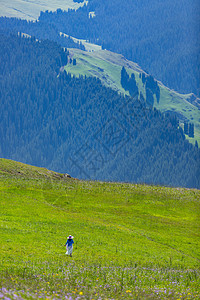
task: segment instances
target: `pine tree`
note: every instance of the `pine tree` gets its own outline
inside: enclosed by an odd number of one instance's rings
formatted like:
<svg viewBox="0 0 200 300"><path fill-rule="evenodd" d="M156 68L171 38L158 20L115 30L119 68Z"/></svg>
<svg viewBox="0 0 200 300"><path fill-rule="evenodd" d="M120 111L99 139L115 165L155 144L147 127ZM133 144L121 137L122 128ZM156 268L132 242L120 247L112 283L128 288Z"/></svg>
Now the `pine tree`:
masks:
<svg viewBox="0 0 200 300"><path fill-rule="evenodd" d="M146 77L144 73L142 73L142 79L143 85L144 85L146 81Z"/></svg>
<svg viewBox="0 0 200 300"><path fill-rule="evenodd" d="M188 123L186 122L184 122L184 134L187 134L188 136Z"/></svg>
<svg viewBox="0 0 200 300"><path fill-rule="evenodd" d="M153 107L154 101L154 99L152 91L148 88L146 88L146 101L147 105L150 105L148 106Z"/></svg>
<svg viewBox="0 0 200 300"><path fill-rule="evenodd" d="M129 92L132 97L136 97L139 93L138 92L138 88L136 82L134 72L133 74L132 72L131 77L128 82L128 88Z"/></svg>
<svg viewBox="0 0 200 300"><path fill-rule="evenodd" d="M160 89L158 85L157 84L156 95L157 103L159 103L160 97Z"/></svg>
<svg viewBox="0 0 200 300"><path fill-rule="evenodd" d="M127 72L126 71L125 67L123 65L121 72L121 83L122 87L126 90L128 90L128 86L129 76Z"/></svg>
<svg viewBox="0 0 200 300"><path fill-rule="evenodd" d="M188 136L194 138L194 124L193 123L189 123L189 129Z"/></svg>

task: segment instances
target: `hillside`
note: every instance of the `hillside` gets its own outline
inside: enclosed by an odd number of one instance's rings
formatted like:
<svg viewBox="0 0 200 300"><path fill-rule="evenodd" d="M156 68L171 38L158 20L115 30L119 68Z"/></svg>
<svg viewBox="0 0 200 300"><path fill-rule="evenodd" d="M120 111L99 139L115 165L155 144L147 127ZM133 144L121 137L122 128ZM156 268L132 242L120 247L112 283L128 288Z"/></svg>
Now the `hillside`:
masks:
<svg viewBox="0 0 200 300"><path fill-rule="evenodd" d="M143 68L170 88L183 93L195 93L199 98L199 84L200 80L199 73L199 53L200 46L198 37L200 28L199 25L200 11L199 0L194 0L193 2L186 0L180 2L171 0L162 1L158 0L147 1L129 0L123 2L120 0L112 1L114 0L89 0L88 5L81 8L75 12L65 12L45 13L40 16L38 26L51 23L57 30L78 38L84 39L102 46L103 48L123 55L128 59L138 63ZM90 12L94 12L94 18L90 17Z"/></svg>
<svg viewBox="0 0 200 300"><path fill-rule="evenodd" d="M0 158L0 175L2 179L5 176L15 176L21 178L19 177L30 179L35 179L42 180L46 179L47 180L64 179L62 180L71 178L71 177L68 173L63 174L56 172L51 171L45 168L40 168L33 166L28 165L18 162L16 162L11 160L5 159Z"/></svg>
<svg viewBox="0 0 200 300"><path fill-rule="evenodd" d="M181 5L170 0L164 3L155 0L149 8L149 3L131 2L113 4L111 0L107 5L102 1L91 0L82 8L66 12L57 0L54 4L55 6L51 8L52 3L48 1L49 11L41 8L41 14L38 22L28 22L13 18L0 18L0 26L3 30L13 32L24 32L41 39L50 39L67 48L72 47L89 50L106 48L121 53L127 58L137 61L143 68L170 87L188 93L184 95L168 89L161 83L161 101L153 105L164 112L168 111L177 114L183 129L183 121L194 124L195 128L194 138L186 136L194 145L196 140L200 143L199 109L199 100L192 92L199 95L199 74L198 69L199 61L198 57L199 49L197 23L199 12L197 0L192 5L186 0ZM68 67L73 74L96 75L105 83L115 89L122 90L119 80L119 68L114 68L110 63L110 56L117 61L111 60L117 66L126 64L129 72L132 72L132 66L128 66L130 62L121 57L107 51L87 58L80 70ZM96 61L97 58L103 59L103 64L109 60L108 70L102 70L100 61ZM83 6L83 1L69 1L65 5ZM31 5L33 11L33 6L42 4L31 2L21 6ZM79 57L83 60L82 52L75 52ZM144 89L135 76L140 88L144 93ZM15 6L18 2L12 4L16 12L20 12ZM165 19L168 25L162 23ZM77 37L71 39L71 35ZM90 58L93 60L92 66ZM91 41L97 44L89 43Z"/></svg>
<svg viewBox="0 0 200 300"><path fill-rule="evenodd" d="M20 36L10 36L0 35L1 42L5 46L0 49L1 62L0 69L1 78L0 83L1 99L0 122L0 156L30 164L55 170L64 174L70 168L71 176L83 179L100 179L112 181L119 181L199 188L200 184L199 169L200 154L197 143L195 147L186 140L176 116L162 113L151 106L140 97L132 98L119 93L103 85L97 77L73 77L65 71L65 66L70 59L70 54L56 43L45 40L40 42L33 38L24 38Z"/></svg>
<svg viewBox="0 0 200 300"><path fill-rule="evenodd" d="M78 45L66 45L66 41L60 38L60 32L78 39L86 40L96 44L105 49L121 54L128 59L138 63L142 68L169 87L181 93L193 93L199 97L200 93L199 84L200 80L199 73L199 55L200 51L199 36L199 30L200 8L198 0L189 1L189 0L178 1L168 0L164 1L156 0L148 1L128 0L124 2L120 0L89 0L86 5L76 10L63 11L64 8L73 5L80 6L82 1L77 0L59 1L48 1L47 7L39 6L44 3L41 1L14 1L12 0L10 6L15 8L14 16L22 16L21 11L30 5L32 14L37 6L41 11L38 21L31 22L14 18L0 18L0 27L12 32L24 32L39 39L48 39L56 41L62 46L67 47L78 47ZM8 11L3 15L10 16ZM3 1L7 9L9 5ZM20 8L16 6L20 3ZM0 11L5 11L2 7Z"/></svg>
<svg viewBox="0 0 200 300"><path fill-rule="evenodd" d="M9 160L0 159L0 250L1 260L0 271L1 285L0 290L1 296L18 299L49 298L82 299L98 299L102 298L115 299L199 299L199 225L200 195L199 190L177 189L155 186L139 185L85 181L55 177L54 172L26 165ZM64 245L69 234L73 234L75 243L72 258L66 257Z"/></svg>
<svg viewBox="0 0 200 300"><path fill-rule="evenodd" d="M76 49L68 49L71 58L76 60L76 65L68 64L65 68L66 71L76 76L82 75L85 76L95 76L99 78L103 84L121 93L130 94L121 87L121 70L124 65L129 75L134 73L139 91L141 91L146 98L145 88L139 75L143 73L146 74L137 64L126 59L121 55L105 50L98 50L97 52L94 46L93 49L91 43L92 52L87 52ZM195 133L194 138L190 138L186 135L187 138L194 143L196 139L200 145L200 100L191 94L185 95L169 89L160 82L158 82L160 89L160 95L159 104L155 98L154 107L163 112L170 112L177 115L178 118L182 127L184 122L185 121L194 123L195 129Z"/></svg>

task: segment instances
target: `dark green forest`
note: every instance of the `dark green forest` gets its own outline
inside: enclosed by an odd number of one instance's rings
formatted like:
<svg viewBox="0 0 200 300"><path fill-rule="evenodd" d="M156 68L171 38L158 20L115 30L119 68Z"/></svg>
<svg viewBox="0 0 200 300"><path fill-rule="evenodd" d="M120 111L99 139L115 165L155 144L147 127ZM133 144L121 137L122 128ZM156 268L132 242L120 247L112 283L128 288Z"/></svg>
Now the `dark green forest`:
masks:
<svg viewBox="0 0 200 300"><path fill-rule="evenodd" d="M0 70L0 99L1 103L0 118L0 157L8 158L35 165L49 168L57 171L70 173L72 176L85 179L98 179L160 184L174 186L180 186L200 188L200 153L198 145L194 146L187 141L176 117L169 115L164 115L136 97L125 97L102 85L99 79L86 77L74 78L65 72L63 67L67 62L69 53L53 41L38 41L33 38L29 39L13 35L7 36L0 34L0 55L1 59Z"/></svg>
<svg viewBox="0 0 200 300"><path fill-rule="evenodd" d="M12 33L17 34L25 33L30 35L32 37L36 38L40 40L50 40L56 42L64 47L69 48L77 48L83 50L85 50L84 44L80 43L76 43L69 37L64 37L60 35L58 30L56 26L49 23L48 24L39 22L32 22L25 20L14 18L0 17L0 33L4 34L8 34Z"/></svg>
<svg viewBox="0 0 200 300"><path fill-rule="evenodd" d="M49 38L60 43L62 46L71 47L82 47L58 35L60 31L75 37L86 39L98 44L103 45L103 48L122 54L128 59L138 63L142 68L169 87L183 93L188 93L192 92L200 96L199 84L200 80L199 64L200 58L200 28L199 24L200 14L200 5L198 0L189 1L189 0L178 1L168 0L164 1L158 0L129 0L125 1L117 0L89 0L88 5L75 11L71 10L65 12L60 9L53 13L48 11L42 12L38 22L29 22L6 18L0 18L0 27L15 31L20 31L28 33L35 36L40 39ZM89 14L92 10L96 13L94 18L89 18ZM73 46L65 46L71 42Z"/></svg>

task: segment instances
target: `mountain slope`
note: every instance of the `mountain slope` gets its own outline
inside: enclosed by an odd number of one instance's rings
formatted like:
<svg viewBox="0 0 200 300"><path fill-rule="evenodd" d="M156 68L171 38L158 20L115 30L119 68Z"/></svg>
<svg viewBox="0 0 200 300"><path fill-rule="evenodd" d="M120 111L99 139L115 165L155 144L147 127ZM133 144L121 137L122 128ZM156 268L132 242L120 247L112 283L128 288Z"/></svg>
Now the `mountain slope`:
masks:
<svg viewBox="0 0 200 300"><path fill-rule="evenodd" d="M72 177L97 179L101 178L120 181L143 182L175 186L200 187L199 167L200 155L197 144L195 147L185 140L183 130L179 127L177 118L168 114L164 115L160 112L147 105L145 101L127 96L119 95L116 91L101 84L100 80L94 77L81 78L75 78L65 72L64 67L69 59L68 52L53 42L22 38L18 36L0 36L4 47L0 48L0 54L2 58L0 88L1 93L0 130L0 157L13 159L34 165L46 167L64 173L70 169ZM116 177L116 163L122 168ZM126 158L131 160L127 168Z"/></svg>
<svg viewBox="0 0 200 300"><path fill-rule="evenodd" d="M106 50L100 50L91 52L87 52L76 49L69 49L69 52L71 59L76 59L76 65L68 64L65 68L66 71L76 76L82 75L85 76L94 76L100 79L103 84L121 93L130 94L121 87L121 70L124 66L129 74L134 73L139 90L145 95L146 94L144 85L140 76L142 73L147 74L135 63L125 59L123 56ZM155 107L163 112L170 112L175 113L180 121L181 126L183 127L184 120L195 124L195 133L194 138L188 138L194 143L196 139L200 145L200 100L191 94L186 95L180 94L175 91L169 89L160 82L158 82L160 89L160 95L159 104L155 98L154 107Z"/></svg>
<svg viewBox="0 0 200 300"><path fill-rule="evenodd" d="M200 46L198 37L200 29L198 21L200 17L200 8L198 0L191 1L187 0L180 2L169 0L165 1L155 0L136 1L128 0L124 2L120 0L115 1L111 0L106 1L102 0L89 0L88 5L74 12L62 12L50 14L45 12L39 19L40 25L51 23L57 30L78 38L89 40L102 46L106 49L122 54L127 58L138 63L146 70L169 87L183 93L188 93L192 92L199 96L199 53ZM90 18L90 12L94 12L95 17Z"/></svg>
<svg viewBox="0 0 200 300"><path fill-rule="evenodd" d="M183 93L193 93L199 97L200 93L199 86L200 79L199 74L199 55L200 51L199 36L200 29L198 20L200 19L200 8L198 0L192 2L188 0L178 1L168 0L164 1L156 0L148 1L128 0L124 2L120 0L112 1L114 0L89 0L86 5L76 10L63 11L58 7L57 11L53 12L46 11L41 13L38 22L27 22L23 20L11 18L0 18L0 27L5 28L11 32L23 32L40 39L48 38L58 42L61 46L66 46L64 40L60 38L60 32L64 32L68 35L95 43L106 49L122 54L127 58L140 64L142 68L169 87ZM32 6L35 1L32 1L27 3Z"/></svg>
<svg viewBox="0 0 200 300"><path fill-rule="evenodd" d="M49 298L84 299L93 298L128 299L133 298L144 299L151 298L156 299L199 298L199 225L200 191L187 189L177 189L155 186L83 181L70 179L66 180L48 176L55 172L0 159L0 249L1 263L0 267L1 293L1 298L17 298L28 299ZM74 236L73 258L66 257L64 244L69 233ZM27 172L15 174L19 169ZM46 176L40 175L42 171Z"/></svg>

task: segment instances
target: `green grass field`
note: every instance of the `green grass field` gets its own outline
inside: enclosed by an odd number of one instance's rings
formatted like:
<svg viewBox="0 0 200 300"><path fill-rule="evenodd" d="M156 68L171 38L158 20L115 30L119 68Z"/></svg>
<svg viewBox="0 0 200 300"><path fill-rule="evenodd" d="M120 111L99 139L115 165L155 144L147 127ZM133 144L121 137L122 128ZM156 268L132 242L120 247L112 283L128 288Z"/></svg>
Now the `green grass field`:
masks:
<svg viewBox="0 0 200 300"><path fill-rule="evenodd" d="M199 236L200 190L141 185L84 181L66 178L61 174L0 158L0 265L0 276L1 280L0 297L10 299L149 299L199 299L200 274L199 265L200 243ZM65 246L66 238L71 233L74 237L73 258L65 256Z"/></svg>
<svg viewBox="0 0 200 300"><path fill-rule="evenodd" d="M119 92L125 94L129 94L122 87L120 82L121 76L121 70L123 65L129 74L134 73L139 90L145 95L145 89L139 75L143 71L136 63L129 61L119 54L114 53L106 50L101 50L97 51L89 52L82 51L78 49L69 49L71 56L76 59L77 63L75 66L72 64L68 64L65 68L66 71L78 77L79 75L88 76L95 76L99 78L103 84ZM154 106L163 112L170 111L176 113L181 116L180 120L181 120L180 124L183 128L183 118L186 118L190 122L194 123L195 129L195 134L194 138L185 137L194 144L197 139L199 145L200 143L200 126L199 109L194 105L187 101L191 95L184 95L176 92L165 87L162 83L158 82L160 89L160 100L158 104L155 97Z"/></svg>

